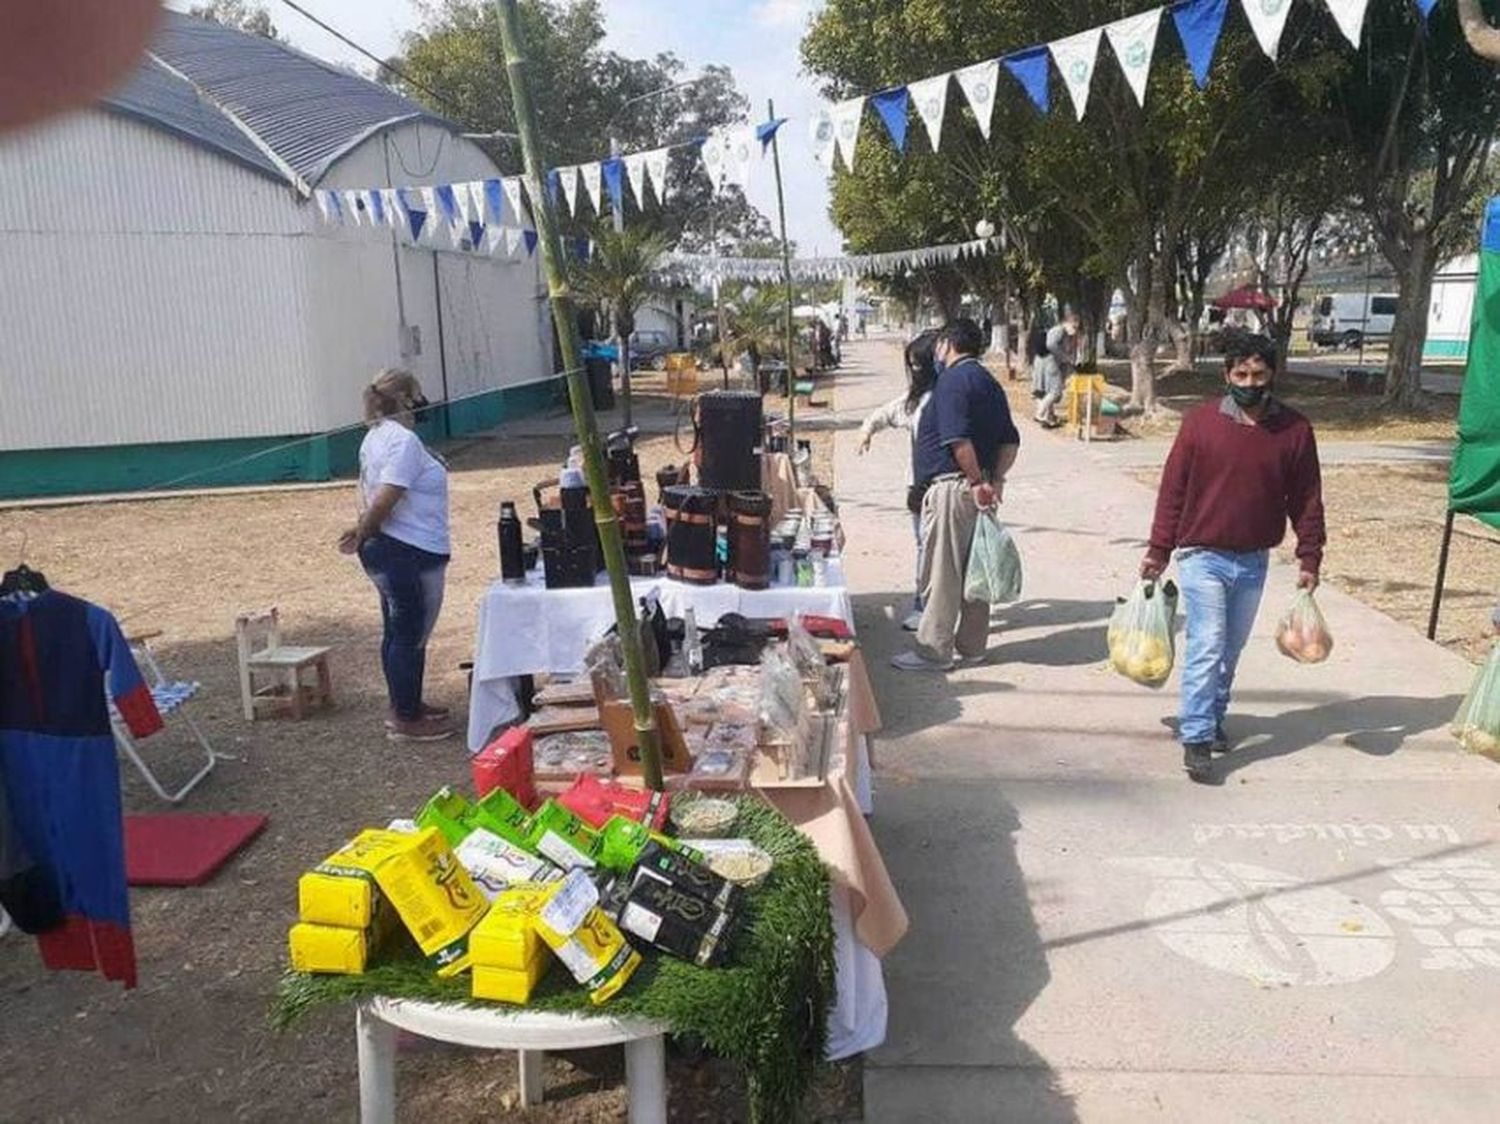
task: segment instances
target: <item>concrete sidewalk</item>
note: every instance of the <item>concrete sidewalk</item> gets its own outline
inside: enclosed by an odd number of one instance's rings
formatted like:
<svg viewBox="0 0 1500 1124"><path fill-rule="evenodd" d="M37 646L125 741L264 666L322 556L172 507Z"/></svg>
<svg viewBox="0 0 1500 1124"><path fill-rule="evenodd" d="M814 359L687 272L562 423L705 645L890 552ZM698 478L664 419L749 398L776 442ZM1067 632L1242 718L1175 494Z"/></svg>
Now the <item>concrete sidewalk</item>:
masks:
<svg viewBox="0 0 1500 1124"><path fill-rule="evenodd" d="M867 1060L866 1109L870 1121L1480 1121L1500 1118L1500 1064L1490 1047L1500 1030L1500 856L1496 848L1500 769L1459 753L1445 729L1472 677L1469 667L1408 629L1332 590L1320 595L1338 642L1328 665L1305 669L1276 654L1269 632L1293 590L1294 574L1273 569L1259 628L1245 659L1230 732L1244 743L1224 764L1221 788L1190 785L1166 722L1176 709L1175 685L1156 693L1124 681L1103 666L1105 624L1115 596L1131 586L1154 497L1115 468L1028 424L1004 511L1026 561L1026 598L998 618L989 664L940 677L896 673L885 660L907 642L894 623L910 597L912 546L904 507L905 435L882 435L870 456L856 457L857 433L840 432L836 463L857 611L887 726L878 746L875 831L913 921L909 937L886 961L891 1015L887 1044ZM849 377L840 378L839 411L848 422L900 390L896 349L874 342L852 346Z"/></svg>

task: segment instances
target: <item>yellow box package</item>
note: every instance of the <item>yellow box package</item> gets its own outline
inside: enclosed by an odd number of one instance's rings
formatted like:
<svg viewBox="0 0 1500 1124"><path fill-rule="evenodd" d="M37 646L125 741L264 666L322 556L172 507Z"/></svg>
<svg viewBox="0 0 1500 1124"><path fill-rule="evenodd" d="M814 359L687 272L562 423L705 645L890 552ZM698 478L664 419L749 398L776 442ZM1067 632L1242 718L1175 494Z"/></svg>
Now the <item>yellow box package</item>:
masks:
<svg viewBox="0 0 1500 1124"><path fill-rule="evenodd" d="M289 945L291 966L294 971L306 973L339 974L362 974L366 968L370 947L366 931L362 929L337 927L303 922L292 926L289 932Z"/></svg>
<svg viewBox="0 0 1500 1124"><path fill-rule="evenodd" d="M470 934L469 949L472 965L516 971L527 971L539 960L544 963L550 961L550 952L535 927L538 912L548 899L548 884L526 883L506 889L495 898L489 911Z"/></svg>
<svg viewBox="0 0 1500 1124"><path fill-rule="evenodd" d="M542 939L568 968L576 980L588 990L592 1004L603 1004L621 990L641 963L641 956L628 942L618 927L598 906L599 891L583 869L575 869L562 881L549 885L544 902L537 913L535 927Z"/></svg>
<svg viewBox="0 0 1500 1124"><path fill-rule="evenodd" d="M377 864L390 850L388 839L401 837L400 833L370 830L362 833L298 880L299 920L309 923L365 930L372 925L380 907L380 894L373 874Z"/></svg>
<svg viewBox="0 0 1500 1124"><path fill-rule="evenodd" d="M522 1005L529 1003L533 991L545 974L551 963L551 957L544 952L531 967L521 970L515 970L475 964L472 969L472 996L477 999L484 999Z"/></svg>

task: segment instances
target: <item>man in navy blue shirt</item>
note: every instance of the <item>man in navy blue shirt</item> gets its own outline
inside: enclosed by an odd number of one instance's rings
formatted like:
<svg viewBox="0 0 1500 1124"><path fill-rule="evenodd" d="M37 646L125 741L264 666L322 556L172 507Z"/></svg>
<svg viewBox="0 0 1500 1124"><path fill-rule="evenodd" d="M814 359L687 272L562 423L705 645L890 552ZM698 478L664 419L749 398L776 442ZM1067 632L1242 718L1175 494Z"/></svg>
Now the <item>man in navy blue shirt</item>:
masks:
<svg viewBox="0 0 1500 1124"><path fill-rule="evenodd" d="M982 331L972 319L960 318L944 327L935 350L941 372L919 426L914 469L917 484L926 488L922 509L923 570L920 583L926 600L914 648L893 658L893 664L902 670L946 672L955 666L955 654L970 660L983 655L989 635L989 605L964 601L964 578L979 511L995 508L1003 499L1004 481L1017 456L1020 441L1003 388L976 358L983 345Z"/></svg>

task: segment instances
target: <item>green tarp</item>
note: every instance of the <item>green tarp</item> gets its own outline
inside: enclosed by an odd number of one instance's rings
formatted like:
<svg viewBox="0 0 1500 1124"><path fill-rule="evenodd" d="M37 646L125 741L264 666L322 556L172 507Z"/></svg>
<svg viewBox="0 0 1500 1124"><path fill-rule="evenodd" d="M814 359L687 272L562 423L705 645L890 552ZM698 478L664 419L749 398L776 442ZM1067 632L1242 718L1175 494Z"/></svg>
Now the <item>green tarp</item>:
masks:
<svg viewBox="0 0 1500 1124"><path fill-rule="evenodd" d="M1459 439L1453 462L1450 485L1450 507L1454 511L1475 517L1500 529L1500 196L1490 200L1486 209L1467 367L1459 417Z"/></svg>

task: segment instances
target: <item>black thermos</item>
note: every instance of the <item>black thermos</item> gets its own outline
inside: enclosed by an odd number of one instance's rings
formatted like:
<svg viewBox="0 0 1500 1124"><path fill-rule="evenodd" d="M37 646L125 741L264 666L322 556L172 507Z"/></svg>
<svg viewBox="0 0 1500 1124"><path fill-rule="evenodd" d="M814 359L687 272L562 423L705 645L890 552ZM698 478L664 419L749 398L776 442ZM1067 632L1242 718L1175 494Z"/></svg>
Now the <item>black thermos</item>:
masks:
<svg viewBox="0 0 1500 1124"><path fill-rule="evenodd" d="M522 527L514 502L503 500L497 525L502 581L513 583L525 583L525 571L522 538Z"/></svg>

